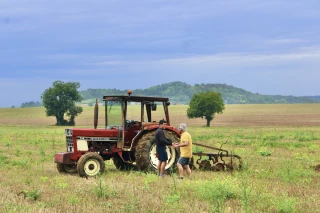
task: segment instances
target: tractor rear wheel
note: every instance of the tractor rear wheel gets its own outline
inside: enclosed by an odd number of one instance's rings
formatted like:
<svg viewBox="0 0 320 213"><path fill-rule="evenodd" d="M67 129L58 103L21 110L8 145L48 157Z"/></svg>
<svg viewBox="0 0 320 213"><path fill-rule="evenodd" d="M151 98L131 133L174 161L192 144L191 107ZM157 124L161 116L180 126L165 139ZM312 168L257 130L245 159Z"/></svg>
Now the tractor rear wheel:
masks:
<svg viewBox="0 0 320 213"><path fill-rule="evenodd" d="M115 166L118 170L131 170L135 169L134 165L133 165L129 163L124 162L122 159L119 155L119 154L116 153L112 158L113 162Z"/></svg>
<svg viewBox="0 0 320 213"><path fill-rule="evenodd" d="M82 177L90 177L98 175L99 173L101 174L104 172L105 168L105 164L103 158L98 154L93 152L89 152L83 155L82 155L77 164L77 168L78 174Z"/></svg>
<svg viewBox="0 0 320 213"><path fill-rule="evenodd" d="M139 141L136 148L135 155L136 160L137 168L142 171L157 170L157 166L159 161L156 154L155 133L155 131L147 133L146 132ZM168 156L167 164L165 168L166 171L168 171L176 169L176 163L178 160L179 156L179 152L171 146L167 146L166 149ZM174 133L169 131L164 130L166 137L174 142L178 142L179 140L178 136Z"/></svg>
<svg viewBox="0 0 320 213"><path fill-rule="evenodd" d="M77 165L75 164L67 164L57 163L57 170L61 173L76 173L77 171Z"/></svg>

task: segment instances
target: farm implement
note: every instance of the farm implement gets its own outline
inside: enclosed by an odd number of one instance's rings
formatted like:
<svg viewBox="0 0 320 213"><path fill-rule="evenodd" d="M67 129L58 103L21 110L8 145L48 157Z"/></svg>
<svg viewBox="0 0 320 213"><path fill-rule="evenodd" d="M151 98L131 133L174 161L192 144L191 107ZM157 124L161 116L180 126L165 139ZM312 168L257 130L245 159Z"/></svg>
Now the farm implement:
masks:
<svg viewBox="0 0 320 213"><path fill-rule="evenodd" d="M209 149L215 150L215 152L193 152L193 156L190 163L190 167L191 169L195 169L215 171L227 171L240 170L242 167L242 160L240 156L233 154L228 151L224 149L222 149L223 144L227 144L227 140L226 142L222 143L220 147L221 148L218 148L201 144L197 143L193 143L193 146L194 145L202 147ZM194 159L196 156L199 157L197 160Z"/></svg>

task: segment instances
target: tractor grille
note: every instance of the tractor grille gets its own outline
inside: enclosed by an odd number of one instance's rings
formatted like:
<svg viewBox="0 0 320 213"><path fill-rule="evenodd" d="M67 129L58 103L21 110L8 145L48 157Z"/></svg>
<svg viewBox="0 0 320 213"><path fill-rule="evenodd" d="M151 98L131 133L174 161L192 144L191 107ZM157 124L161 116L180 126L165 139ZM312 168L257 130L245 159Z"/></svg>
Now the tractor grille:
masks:
<svg viewBox="0 0 320 213"><path fill-rule="evenodd" d="M66 136L67 151L68 152L74 152L73 141L72 140L72 136Z"/></svg>

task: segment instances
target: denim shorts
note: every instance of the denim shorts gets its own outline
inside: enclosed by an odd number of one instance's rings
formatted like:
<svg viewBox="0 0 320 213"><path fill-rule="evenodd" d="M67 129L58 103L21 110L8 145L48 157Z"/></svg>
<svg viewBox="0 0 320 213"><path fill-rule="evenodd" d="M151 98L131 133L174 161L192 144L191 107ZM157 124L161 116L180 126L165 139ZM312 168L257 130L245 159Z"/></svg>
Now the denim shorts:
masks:
<svg viewBox="0 0 320 213"><path fill-rule="evenodd" d="M182 165L182 166L189 165L190 159L191 158L188 158L180 157L178 161L178 163Z"/></svg>

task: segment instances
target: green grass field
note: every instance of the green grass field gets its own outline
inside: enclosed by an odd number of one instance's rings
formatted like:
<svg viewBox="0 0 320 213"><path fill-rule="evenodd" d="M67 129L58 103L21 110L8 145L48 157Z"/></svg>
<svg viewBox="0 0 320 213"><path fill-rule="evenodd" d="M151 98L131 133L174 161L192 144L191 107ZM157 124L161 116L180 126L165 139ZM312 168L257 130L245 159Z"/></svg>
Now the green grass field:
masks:
<svg viewBox="0 0 320 213"><path fill-rule="evenodd" d="M312 168L320 163L320 104L297 104L295 105L226 105L226 109L222 115L218 115L211 123L211 127L204 127L206 121L202 119L187 119L186 114L187 106L177 105L170 106L171 125L177 126L181 122L186 122L193 141L219 147L221 142L229 141L224 148L232 151L241 156L244 162L244 170L235 172L216 172L193 170L193 180L178 181L175 174L160 179L154 174L134 171L122 172L115 169L112 161L106 161L106 172L99 177L86 179L77 175L59 174L53 161L53 157L56 152L65 151L65 142L64 127L55 126L55 117L46 117L44 108L0 108L0 212L64 212L205 212L320 212L320 172ZM84 111L76 120L76 127L93 127L93 107L84 107ZM99 129L104 127L104 114L101 107L99 114ZM195 150L200 149L194 145Z"/></svg>

